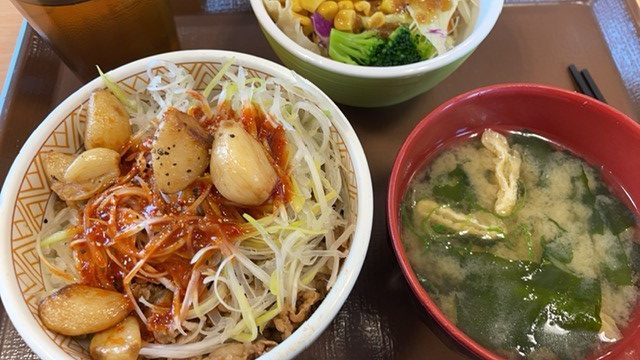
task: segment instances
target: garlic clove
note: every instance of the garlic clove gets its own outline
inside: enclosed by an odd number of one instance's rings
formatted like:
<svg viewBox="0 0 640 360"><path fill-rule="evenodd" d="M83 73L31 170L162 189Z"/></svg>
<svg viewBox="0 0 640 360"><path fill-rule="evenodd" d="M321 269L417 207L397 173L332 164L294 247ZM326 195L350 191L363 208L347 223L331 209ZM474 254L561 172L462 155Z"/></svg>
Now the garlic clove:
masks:
<svg viewBox="0 0 640 360"><path fill-rule="evenodd" d="M219 192L227 199L241 205L248 206L256 206L262 204L270 197L278 179L277 175L262 144L252 136L238 123L234 121L222 121L216 133L212 148L210 167L212 181Z"/></svg>
<svg viewBox="0 0 640 360"><path fill-rule="evenodd" d="M79 284L72 284L55 291L42 300L38 308L38 314L45 327L62 335L75 336L93 333L110 328L126 318L131 311L131 301L125 296L117 292Z"/></svg>
<svg viewBox="0 0 640 360"><path fill-rule="evenodd" d="M50 182L57 181L63 181L65 173L70 164L74 161L75 157L69 154L56 152L47 152L42 155L42 161L45 173L46 173L47 177Z"/></svg>
<svg viewBox="0 0 640 360"><path fill-rule="evenodd" d="M152 163L154 174L158 188L164 193L174 193L182 190L203 174L208 165L210 137L193 117L173 108L166 111L163 119L157 131L152 147Z"/></svg>
<svg viewBox="0 0 640 360"><path fill-rule="evenodd" d="M128 114L125 108L119 100L108 90L99 90L92 93L89 101L84 141L86 149L101 148L108 148L116 151L120 151L131 137L132 132Z"/></svg>
<svg viewBox="0 0 640 360"><path fill-rule="evenodd" d="M119 177L120 171L119 167L120 157L119 153L113 150L105 148L93 148L82 153L69 165L64 174L64 182L80 183L96 179L108 174L115 174Z"/></svg>
<svg viewBox="0 0 640 360"><path fill-rule="evenodd" d="M101 177L101 178L81 183L67 183L58 181L51 183L51 188L63 201L82 201L90 198L99 192L107 188L116 178L109 178Z"/></svg>
<svg viewBox="0 0 640 360"><path fill-rule="evenodd" d="M95 334L90 343L89 349L92 359L101 360L134 360L138 359L139 354L142 344L139 322L134 316L129 316L121 322L113 327Z"/></svg>
<svg viewBox="0 0 640 360"><path fill-rule="evenodd" d="M50 184L51 188L62 200L69 201L78 201L88 199L100 191L108 187L120 175L119 162L119 154L113 150L101 148L96 148L84 152L78 156L55 152L43 154L42 160L44 169Z"/></svg>

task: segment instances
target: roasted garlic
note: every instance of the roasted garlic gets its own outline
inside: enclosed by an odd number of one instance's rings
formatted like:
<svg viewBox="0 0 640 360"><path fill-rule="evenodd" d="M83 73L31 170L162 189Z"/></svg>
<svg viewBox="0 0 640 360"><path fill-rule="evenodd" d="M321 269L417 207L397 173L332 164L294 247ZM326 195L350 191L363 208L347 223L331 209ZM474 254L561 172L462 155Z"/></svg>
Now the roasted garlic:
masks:
<svg viewBox="0 0 640 360"><path fill-rule="evenodd" d="M119 168L120 158L119 153L113 150L105 148L93 148L82 153L76 158L69 165L64 174L64 181L71 183L81 183L106 176L110 178L118 176L120 172Z"/></svg>
<svg viewBox="0 0 640 360"><path fill-rule="evenodd" d="M62 153L54 152L47 153L42 155L43 166L51 185L51 189L63 200L68 201L78 201L88 199L100 191L104 190L114 182L120 174L119 163L119 154L112 150L104 148L96 148L84 152L77 156Z"/></svg>
<svg viewBox="0 0 640 360"><path fill-rule="evenodd" d="M137 319L133 316L129 316L115 326L95 334L90 343L89 349L92 360L137 360L142 343L139 324Z"/></svg>
<svg viewBox="0 0 640 360"><path fill-rule="evenodd" d="M226 198L238 204L248 206L256 206L261 204L269 198L277 182L277 174L262 144L244 129L241 124L234 121L223 121L216 132L211 155L210 168L212 181L219 192Z"/></svg>
<svg viewBox="0 0 640 360"><path fill-rule="evenodd" d="M39 316L45 326L49 329L63 335L74 336L88 334L108 329L120 322L131 312L131 303L125 296L117 292L102 289L78 284L72 284L53 292L42 301L39 306Z"/></svg>
<svg viewBox="0 0 640 360"><path fill-rule="evenodd" d="M125 108L115 96L109 90L98 90L91 94L88 105L88 110L84 141L86 149L101 148L107 148L115 151L120 152L131 136L131 127L128 114Z"/></svg>
<svg viewBox="0 0 640 360"><path fill-rule="evenodd" d="M165 114L156 133L152 148L152 165L158 188L165 193L174 193L182 190L203 174L207 167L208 163L209 136L193 117L176 109L170 108Z"/></svg>

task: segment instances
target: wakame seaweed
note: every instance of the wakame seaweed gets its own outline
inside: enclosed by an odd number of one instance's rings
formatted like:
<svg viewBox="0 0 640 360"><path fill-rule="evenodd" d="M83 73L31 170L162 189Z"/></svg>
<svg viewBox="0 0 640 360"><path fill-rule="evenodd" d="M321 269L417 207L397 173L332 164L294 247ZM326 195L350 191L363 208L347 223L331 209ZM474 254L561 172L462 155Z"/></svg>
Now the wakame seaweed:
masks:
<svg viewBox="0 0 640 360"><path fill-rule="evenodd" d="M501 155L485 150L478 137L466 144L461 144L436 159L416 184L402 209L406 235L410 233L418 250L409 254L411 262L423 285L439 306L458 327L477 342L508 358L536 357L573 360L585 358L598 346L605 345L602 338L618 339L624 323L618 319L630 317L628 310L640 295L635 285L640 267L640 245L633 242L631 229L638 223L625 204L616 198L598 174L582 160L539 137L525 134L512 134L507 140L510 145L509 153L518 152L521 160L516 199L511 212L498 217L493 210L501 195L500 178L495 175ZM413 207L423 199L453 209L444 220L428 221L432 213L422 214ZM498 229L499 236L489 236L477 229Z"/></svg>
<svg viewBox="0 0 640 360"><path fill-rule="evenodd" d="M584 168L583 166L580 178L580 182L583 187L584 192L582 196L582 202L591 208L592 212L589 221L590 231L593 236L603 235L607 229L614 235L618 235L635 224L635 220L630 212L619 200L614 198L606 188L601 186L595 188L597 190L592 190ZM601 265L604 277L611 283L619 286L632 284L632 272L629 259L618 237L608 248L608 261L601 262Z"/></svg>
<svg viewBox="0 0 640 360"><path fill-rule="evenodd" d="M565 242L559 241L554 239L550 241L543 244L543 253L542 257L547 260L558 261L566 264L571 262L573 258L573 251L570 245Z"/></svg>
<svg viewBox="0 0 640 360"><path fill-rule="evenodd" d="M602 270L605 278L611 283L618 286L631 285L633 282L631 265L628 257L621 244L619 239L616 239L614 245L608 248L609 255L609 259L601 264Z"/></svg>
<svg viewBox="0 0 640 360"><path fill-rule="evenodd" d="M515 145L520 145L523 150L528 155L528 158L535 159L542 164L544 164L548 162L555 149L548 141L529 133L514 133L510 135L511 142ZM543 168L539 175L538 185L545 187L548 186L548 178L544 168Z"/></svg>
<svg viewBox="0 0 640 360"><path fill-rule="evenodd" d="M547 141L531 134L522 134L514 133L509 137L514 145L516 144L520 145L524 148L525 152L529 154L534 158L539 160L540 162L545 163L553 152L556 151L552 145Z"/></svg>
<svg viewBox="0 0 640 360"><path fill-rule="evenodd" d="M599 316L601 292L599 281L584 279L565 271L550 263L546 262L539 264L523 261L511 261L486 253L477 253L464 259L465 268L470 270L461 286L464 290L456 299L457 323L460 328L483 345L493 348L517 348L525 355L534 349L540 336L539 329L550 324L566 330L574 330L596 334L602 324ZM511 329L505 331L504 324L510 324Z"/></svg>
<svg viewBox="0 0 640 360"><path fill-rule="evenodd" d="M614 235L618 235L625 230L635 225L635 221L633 216L627 208L618 200L612 197L608 194L606 194L607 198L606 201L599 199L595 202L596 209L601 215L608 228Z"/></svg>
<svg viewBox="0 0 640 360"><path fill-rule="evenodd" d="M436 184L433 188L433 192L434 196L440 203L448 205L465 212L469 212L477 207L476 196L471 185L468 177L464 170L461 166L457 166L454 170L436 180Z"/></svg>
<svg viewBox="0 0 640 360"><path fill-rule="evenodd" d="M606 188L602 187L597 187L595 191L591 189L585 170L582 168L580 182L584 190L581 201L592 209L592 214L590 218L590 232L593 234L603 234L605 229L609 229L613 235L618 235L635 224L635 220L630 212L619 200L614 198Z"/></svg>

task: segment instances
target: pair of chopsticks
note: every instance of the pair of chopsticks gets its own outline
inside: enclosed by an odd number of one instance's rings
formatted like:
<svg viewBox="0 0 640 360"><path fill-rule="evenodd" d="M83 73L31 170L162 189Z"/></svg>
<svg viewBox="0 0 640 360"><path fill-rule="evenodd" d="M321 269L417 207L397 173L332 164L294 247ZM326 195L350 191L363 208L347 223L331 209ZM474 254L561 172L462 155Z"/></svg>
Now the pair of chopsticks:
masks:
<svg viewBox="0 0 640 360"><path fill-rule="evenodd" d="M583 69L579 71L573 63L568 68L570 74L573 80L578 91L586 95L594 98L607 104L607 102L603 95L596 84L594 80L587 69Z"/></svg>

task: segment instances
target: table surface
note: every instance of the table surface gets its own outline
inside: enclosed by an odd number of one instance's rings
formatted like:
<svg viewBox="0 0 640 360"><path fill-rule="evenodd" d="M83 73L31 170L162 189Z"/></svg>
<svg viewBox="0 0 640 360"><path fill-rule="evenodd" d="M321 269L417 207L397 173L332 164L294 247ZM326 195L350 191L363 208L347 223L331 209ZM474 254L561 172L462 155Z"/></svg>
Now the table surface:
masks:
<svg viewBox="0 0 640 360"><path fill-rule="evenodd" d="M368 255L357 283L349 298L330 326L313 345L301 355L300 359L365 359L369 360L429 358L438 359L471 359L471 355L459 347L416 303L401 274L389 245L385 211L385 196L390 169L395 155L404 138L424 115L449 98L477 87L504 82L535 82L571 89L573 85L565 68L570 63L589 68L610 104L636 119L640 119L640 42L634 21L624 4L635 4L635 0L597 0L586 2L571 0L507 0L510 5L505 8L494 30L471 57L451 76L431 91L403 104L380 109L365 109L340 106L360 137L369 162L375 195L374 225ZM4 106L0 112L0 183L28 135L52 109L81 85L37 36L28 31L25 41L27 51L23 51ZM252 14L242 7L240 12L217 12L220 4L246 4L246 0L177 0L176 20L183 49L212 48L240 51L278 61L262 35ZM0 360L33 359L0 309ZM214 10L200 4L218 5ZM236 41L239 35L245 41Z"/></svg>
<svg viewBox="0 0 640 360"><path fill-rule="evenodd" d="M4 82L5 78L13 51L22 20L22 17L9 0L0 0L0 88Z"/></svg>

